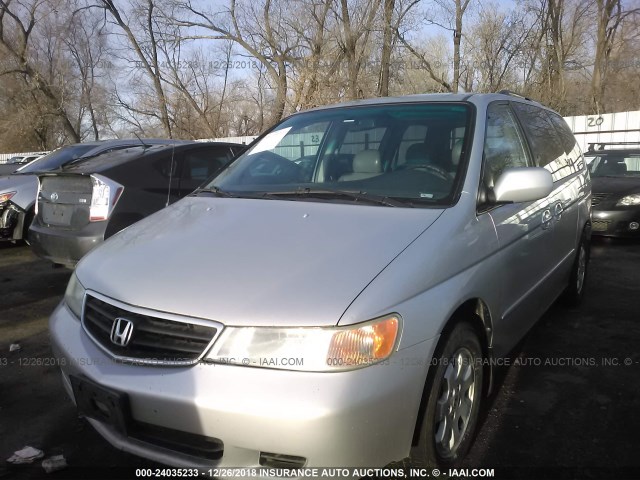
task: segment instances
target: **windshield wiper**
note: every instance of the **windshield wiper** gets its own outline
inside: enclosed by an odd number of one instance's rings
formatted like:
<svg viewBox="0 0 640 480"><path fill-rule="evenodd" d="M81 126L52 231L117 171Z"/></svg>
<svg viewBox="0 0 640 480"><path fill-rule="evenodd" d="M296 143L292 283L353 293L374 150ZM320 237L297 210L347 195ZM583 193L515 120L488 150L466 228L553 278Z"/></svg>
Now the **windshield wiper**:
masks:
<svg viewBox="0 0 640 480"><path fill-rule="evenodd" d="M320 198L336 198L345 197L356 201L365 202L393 207L404 207L408 206L413 207L411 203L405 203L390 197L370 194L366 192L358 191L341 190L333 189L322 189L300 188L294 191L283 191L265 192L265 197L281 197Z"/></svg>
<svg viewBox="0 0 640 480"><path fill-rule="evenodd" d="M196 189L191 195L197 196L201 193L210 193L216 196L221 197L234 198L238 196L228 191L222 190L218 186L214 186L209 188L208 187L204 187Z"/></svg>

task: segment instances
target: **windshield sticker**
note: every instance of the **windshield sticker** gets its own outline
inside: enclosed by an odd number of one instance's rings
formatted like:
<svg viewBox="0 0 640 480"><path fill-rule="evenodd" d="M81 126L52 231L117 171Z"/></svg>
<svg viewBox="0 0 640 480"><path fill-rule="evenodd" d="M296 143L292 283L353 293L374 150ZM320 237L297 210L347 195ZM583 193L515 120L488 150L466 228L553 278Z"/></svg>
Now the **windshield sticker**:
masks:
<svg viewBox="0 0 640 480"><path fill-rule="evenodd" d="M272 132L267 135L256 145L246 154L250 155L264 151L274 149L280 142L285 135L290 131L292 127L289 127Z"/></svg>
<svg viewBox="0 0 640 480"><path fill-rule="evenodd" d="M419 194L420 198L433 198L434 196L433 194L425 193L421 193Z"/></svg>

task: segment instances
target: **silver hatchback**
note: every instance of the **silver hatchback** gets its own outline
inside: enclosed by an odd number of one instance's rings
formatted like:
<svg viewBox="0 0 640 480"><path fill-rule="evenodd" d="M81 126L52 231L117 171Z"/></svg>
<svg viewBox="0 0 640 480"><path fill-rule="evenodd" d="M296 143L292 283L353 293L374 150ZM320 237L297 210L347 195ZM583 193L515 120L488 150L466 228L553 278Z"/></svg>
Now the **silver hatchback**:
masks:
<svg viewBox="0 0 640 480"><path fill-rule="evenodd" d="M232 467L331 467L381 466L407 457L436 466L457 466L471 445L482 399L488 394L495 359L508 353L559 295L578 303L584 292L590 237L590 181L583 156L569 128L559 115L532 101L510 94L415 95L336 105L295 114L274 127L210 183L188 197L115 235L79 262L65 296L50 319L51 341L62 366L63 382L80 411L109 442L129 452L175 466Z"/></svg>

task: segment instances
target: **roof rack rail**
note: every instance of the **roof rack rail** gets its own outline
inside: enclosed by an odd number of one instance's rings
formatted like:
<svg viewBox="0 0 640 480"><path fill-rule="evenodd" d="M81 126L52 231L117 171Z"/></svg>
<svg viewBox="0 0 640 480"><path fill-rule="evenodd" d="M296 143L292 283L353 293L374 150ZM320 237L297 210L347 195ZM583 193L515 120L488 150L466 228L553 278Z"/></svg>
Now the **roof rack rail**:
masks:
<svg viewBox="0 0 640 480"><path fill-rule="evenodd" d="M588 151L590 152L598 150L604 150L605 146L616 145L640 145L640 141L628 141L626 142L589 142L588 145ZM596 149L596 145L599 145L599 148Z"/></svg>
<svg viewBox="0 0 640 480"><path fill-rule="evenodd" d="M511 91L507 89L504 89L497 92L499 94L501 94L513 96L527 100L532 102L539 103L532 99L520 94Z"/></svg>

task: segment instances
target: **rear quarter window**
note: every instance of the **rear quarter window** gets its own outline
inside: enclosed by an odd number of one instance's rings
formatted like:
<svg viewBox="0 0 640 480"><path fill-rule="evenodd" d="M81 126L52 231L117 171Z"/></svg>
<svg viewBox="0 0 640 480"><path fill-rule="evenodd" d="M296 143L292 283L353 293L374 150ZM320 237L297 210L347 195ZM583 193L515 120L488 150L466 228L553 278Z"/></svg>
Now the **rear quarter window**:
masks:
<svg viewBox="0 0 640 480"><path fill-rule="evenodd" d="M561 134L554 124L551 115L544 109L531 105L515 102L513 105L523 126L532 151L532 155L536 165L545 168L551 172L554 181L560 180L575 172L572 160L569 159L566 148L570 146L571 141L566 134Z"/></svg>

